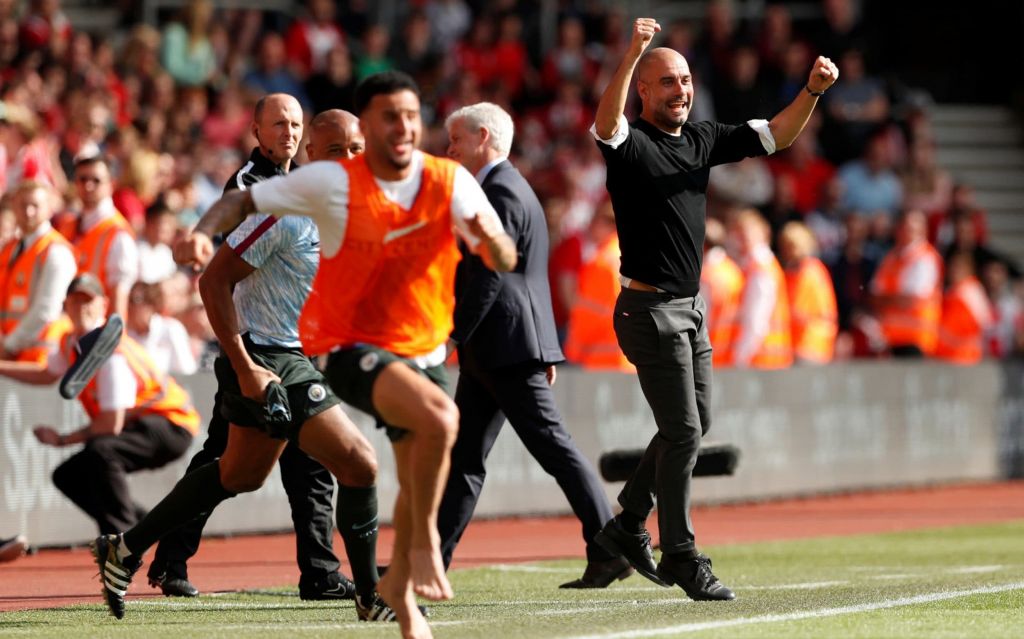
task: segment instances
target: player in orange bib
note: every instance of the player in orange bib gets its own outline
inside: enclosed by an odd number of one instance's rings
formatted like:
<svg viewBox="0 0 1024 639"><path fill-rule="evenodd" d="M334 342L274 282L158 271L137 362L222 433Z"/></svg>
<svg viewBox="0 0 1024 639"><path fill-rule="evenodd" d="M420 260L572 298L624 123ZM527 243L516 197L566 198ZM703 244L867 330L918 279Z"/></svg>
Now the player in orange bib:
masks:
<svg viewBox="0 0 1024 639"><path fill-rule="evenodd" d="M375 416L392 441L400 486L393 520L396 532L392 562L377 588L382 598L395 610L404 637L430 637L430 629L415 603L415 594L434 600L450 599L452 591L443 569L437 530L437 509L448 472L450 450L457 432L458 410L444 389L446 342L453 325L454 273L460 256L457 236L494 271L509 271L516 265L516 249L475 178L456 162L418 151L422 130L418 89L412 78L394 71L370 76L356 89L356 109L366 141L365 154L350 160L312 163L282 177L261 182L248 191L228 194L208 211L188 240L175 248L179 263L205 263L212 250L209 236L231 227L254 210L275 215L305 215L317 221L321 240L321 265L299 323L303 348L311 355L330 353L325 374L335 392L347 403Z"/></svg>

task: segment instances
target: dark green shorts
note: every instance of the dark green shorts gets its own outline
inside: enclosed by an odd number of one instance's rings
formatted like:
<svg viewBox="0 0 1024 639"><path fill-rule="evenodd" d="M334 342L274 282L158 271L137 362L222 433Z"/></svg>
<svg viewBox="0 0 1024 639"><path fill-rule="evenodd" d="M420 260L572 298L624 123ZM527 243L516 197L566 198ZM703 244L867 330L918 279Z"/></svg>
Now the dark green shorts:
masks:
<svg viewBox="0 0 1024 639"><path fill-rule="evenodd" d="M292 419L286 430L287 439L297 441L299 430L308 419L340 403L339 399L309 358L299 349L252 344L246 335L243 339L247 351L254 362L278 375L287 392ZM222 399L221 406L221 415L230 422L239 426L258 428L275 438L280 438L279 434L271 432L264 426L258 412L256 403L242 396L238 379L227 357L222 355L216 359L214 367Z"/></svg>
<svg viewBox="0 0 1024 639"><path fill-rule="evenodd" d="M386 423L373 406L372 397L372 390L378 376L385 367L394 362L402 362L426 377L447 392L448 377L444 364L421 369L414 361L375 346L363 344L333 352L329 357L324 375L334 391L346 403L374 417L379 428L384 428L390 441L399 441L408 431Z"/></svg>

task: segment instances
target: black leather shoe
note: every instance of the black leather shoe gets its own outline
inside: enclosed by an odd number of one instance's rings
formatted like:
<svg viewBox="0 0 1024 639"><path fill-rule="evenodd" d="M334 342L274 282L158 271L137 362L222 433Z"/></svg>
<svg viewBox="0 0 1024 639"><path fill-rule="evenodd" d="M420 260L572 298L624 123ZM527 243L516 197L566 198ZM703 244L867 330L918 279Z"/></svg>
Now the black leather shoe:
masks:
<svg viewBox="0 0 1024 639"><path fill-rule="evenodd" d="M702 554L695 558L687 560L676 560L665 554L658 566L658 574L666 581L680 586L690 598L696 601L726 601L735 599L735 594L729 588L722 584L712 572L712 563L710 558Z"/></svg>
<svg viewBox="0 0 1024 639"><path fill-rule="evenodd" d="M355 584L337 571L329 574L316 582L310 583L300 580L299 591L301 600L311 600L315 601L344 599L351 600L355 598Z"/></svg>
<svg viewBox="0 0 1024 639"><path fill-rule="evenodd" d="M658 575L657 566L654 562L650 536L645 528L637 534L630 533L622 527L618 520L613 518L604 527L594 538L595 542L609 552L626 559L633 568L642 575L657 584L664 587L671 587Z"/></svg>
<svg viewBox="0 0 1024 639"><path fill-rule="evenodd" d="M626 559L622 557L616 557L609 560L588 563L581 578L562 584L558 587L565 589L578 589L605 588L617 580L624 580L633 574L634 570Z"/></svg>
<svg viewBox="0 0 1024 639"><path fill-rule="evenodd" d="M159 585L164 595L170 597L197 597L200 593L198 589L186 579L178 578L173 578L169 579L164 579Z"/></svg>

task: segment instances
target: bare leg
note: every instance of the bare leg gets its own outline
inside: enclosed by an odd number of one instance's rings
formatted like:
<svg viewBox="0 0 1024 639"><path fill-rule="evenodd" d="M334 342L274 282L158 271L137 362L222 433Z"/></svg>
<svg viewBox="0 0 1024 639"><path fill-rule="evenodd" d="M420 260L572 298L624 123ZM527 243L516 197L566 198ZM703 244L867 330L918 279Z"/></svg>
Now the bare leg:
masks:
<svg viewBox="0 0 1024 639"><path fill-rule="evenodd" d="M377 585L378 592L383 599L395 612L404 639L418 639L431 638L432 634L429 626L418 608L412 586L409 555L411 535L410 530L412 520L410 499L405 489L400 487L394 514L394 523L395 535L391 562L387 572ZM403 485L403 477L408 480L411 447L400 442L394 445L394 449L400 485Z"/></svg>
<svg viewBox="0 0 1024 639"><path fill-rule="evenodd" d="M333 474L341 485L364 487L375 485L377 471L376 455L372 446L355 425L337 405L307 420L303 425L299 434L299 444L301 449L322 464Z"/></svg>
<svg viewBox="0 0 1024 639"><path fill-rule="evenodd" d="M413 592L430 600L448 600L454 595L445 573L439 547L440 541L437 529L437 514L444 486L448 476L451 450L458 428L458 411L454 403L441 388L403 363L396 362L386 367L378 377L373 389L373 405L387 423L410 431L393 446L400 469L398 474L400 490L408 501L409 519L409 534L408 559Z"/></svg>

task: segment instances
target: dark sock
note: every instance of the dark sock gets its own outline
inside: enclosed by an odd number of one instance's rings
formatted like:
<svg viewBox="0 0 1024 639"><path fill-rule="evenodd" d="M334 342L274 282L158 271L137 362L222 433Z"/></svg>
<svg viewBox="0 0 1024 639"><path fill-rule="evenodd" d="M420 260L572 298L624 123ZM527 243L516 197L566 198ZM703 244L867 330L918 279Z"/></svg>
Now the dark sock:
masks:
<svg viewBox="0 0 1024 639"><path fill-rule="evenodd" d="M676 563L685 563L691 561L699 556L699 553L695 547L691 549L677 552L665 553L664 557Z"/></svg>
<svg viewBox="0 0 1024 639"><path fill-rule="evenodd" d="M140 521L131 529L123 533L124 544L131 553L139 557L162 537L173 530L199 516L212 510L223 501L236 495L222 487L219 472L219 461L214 461L187 473L161 501Z"/></svg>
<svg viewBox="0 0 1024 639"><path fill-rule="evenodd" d="M639 534L643 530L646 519L623 510L616 518L624 529L628 532L635 534Z"/></svg>
<svg viewBox="0 0 1024 639"><path fill-rule="evenodd" d="M377 570L376 551L378 532L376 487L352 487L339 484L337 502L337 527L345 545L357 593L362 597L367 597L375 590L379 577Z"/></svg>

